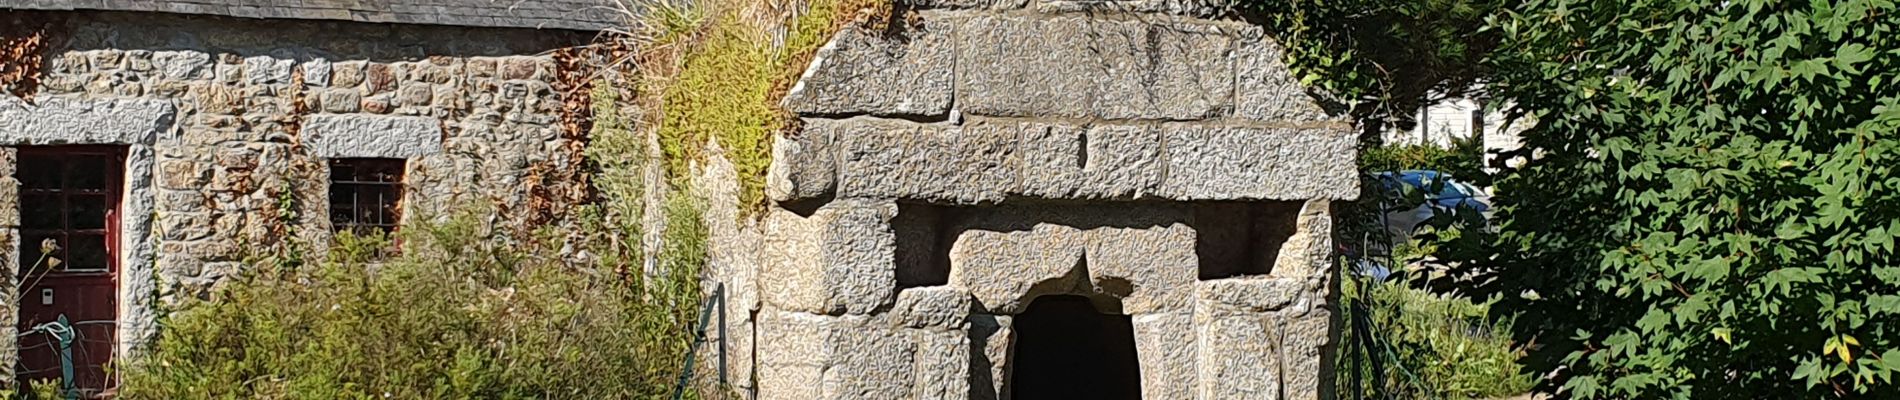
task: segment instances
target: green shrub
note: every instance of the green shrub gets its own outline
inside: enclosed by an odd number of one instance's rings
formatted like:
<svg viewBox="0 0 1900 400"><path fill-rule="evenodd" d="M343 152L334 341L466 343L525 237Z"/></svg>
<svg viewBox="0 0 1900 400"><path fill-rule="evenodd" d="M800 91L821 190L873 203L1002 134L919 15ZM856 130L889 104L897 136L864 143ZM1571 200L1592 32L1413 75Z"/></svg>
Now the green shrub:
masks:
<svg viewBox="0 0 1900 400"><path fill-rule="evenodd" d="M1396 282L1374 282L1362 277L1351 277L1342 285L1341 302L1346 326L1342 328L1343 353L1337 362L1340 398L1413 398L1458 399L1501 397L1527 393L1534 382L1516 363L1520 353L1509 337L1511 319L1490 317L1489 303L1476 303L1464 298L1434 294Z"/></svg>
<svg viewBox="0 0 1900 400"><path fill-rule="evenodd" d="M382 261L371 257L390 244L385 238L343 235L320 261L302 265L281 254L260 256L249 270L220 288L210 301L188 301L163 318L157 343L127 369L121 391L127 399L228 398L300 399L567 398L659 398L671 395L699 305L697 276L704 250L703 239L670 239L662 271L652 276L624 268L638 254L592 252L604 248L600 240L578 243L550 239L518 244L481 222L476 213L463 212L440 222L410 224L401 231L401 254ZM670 221L696 221L698 210L689 196L676 196L666 209ZM678 222L685 236L703 238L704 231L693 223ZM591 251L562 253L563 244Z"/></svg>
<svg viewBox="0 0 1900 400"><path fill-rule="evenodd" d="M1481 137L1475 135L1471 137L1453 139L1449 148L1432 145L1389 145L1370 147L1361 150L1359 160L1360 170L1370 173L1419 169L1444 172L1467 183L1483 186L1488 180L1483 168L1485 154Z"/></svg>
<svg viewBox="0 0 1900 400"><path fill-rule="evenodd" d="M1491 254L1470 265L1502 272L1487 290L1511 302L1526 337L1542 334L1531 366L1556 373L1564 395L1579 398L1900 398L1900 261L1894 244L1900 225L1900 87L1900 5L1890 0L1797 1L1703 0L1612 2L1529 0L1495 19L1494 28L1507 38L1495 60L1494 89L1539 122L1523 135L1530 161L1499 180L1501 236Z"/></svg>

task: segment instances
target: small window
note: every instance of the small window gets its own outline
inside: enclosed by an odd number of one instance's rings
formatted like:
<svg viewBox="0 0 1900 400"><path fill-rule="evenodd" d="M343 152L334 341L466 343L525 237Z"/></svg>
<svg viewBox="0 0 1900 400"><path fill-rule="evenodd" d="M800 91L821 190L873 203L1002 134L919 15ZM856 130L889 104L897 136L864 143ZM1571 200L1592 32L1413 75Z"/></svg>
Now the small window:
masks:
<svg viewBox="0 0 1900 400"><path fill-rule="evenodd" d="M114 241L123 163L123 150L114 147L61 146L57 147L21 147L18 154L18 178L20 182L20 263L43 271L100 272L111 271L116 264Z"/></svg>
<svg viewBox="0 0 1900 400"><path fill-rule="evenodd" d="M389 233L395 230L400 217L400 200L402 196L402 183L405 166L403 159L381 158L344 158L331 160L330 213L332 225L336 231L349 231L361 234L367 234L372 232Z"/></svg>

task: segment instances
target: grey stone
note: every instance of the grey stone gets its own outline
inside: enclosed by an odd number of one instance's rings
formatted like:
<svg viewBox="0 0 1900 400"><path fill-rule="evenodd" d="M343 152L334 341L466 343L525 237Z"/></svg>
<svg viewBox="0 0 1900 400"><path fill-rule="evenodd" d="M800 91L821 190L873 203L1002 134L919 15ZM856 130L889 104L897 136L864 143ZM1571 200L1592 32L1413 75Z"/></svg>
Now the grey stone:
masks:
<svg viewBox="0 0 1900 400"><path fill-rule="evenodd" d="M442 133L441 122L434 118L422 117L349 114L319 114L306 117L303 128L304 146L313 156L331 158L410 158L440 153L442 149Z"/></svg>
<svg viewBox="0 0 1900 400"><path fill-rule="evenodd" d="M1285 369L1281 357L1282 331L1267 315L1215 315L1196 310L1194 320L1196 335L1196 399L1280 399L1281 371L1297 374L1312 372Z"/></svg>
<svg viewBox="0 0 1900 400"><path fill-rule="evenodd" d="M1166 400L1170 399L1193 400L1198 377L1196 366L1197 356L1196 335L1192 314L1187 312L1133 316L1132 320L1137 358L1140 363L1142 398Z"/></svg>
<svg viewBox="0 0 1900 400"><path fill-rule="evenodd" d="M1232 108L1234 81L1232 62L1234 34L1222 26L1184 23L1156 23L1076 17L1038 18L1006 16L967 18L958 28L957 104L964 111L979 115L1027 117L1188 120L1222 115Z"/></svg>
<svg viewBox="0 0 1900 400"><path fill-rule="evenodd" d="M1346 117L1329 115L1321 106L1320 99L1308 91L1291 72L1285 62L1283 48L1272 40L1261 35L1245 35L1253 37L1239 43L1239 50L1234 53L1237 84L1235 114L1240 117L1260 121L1279 122L1326 121L1347 121Z"/></svg>
<svg viewBox="0 0 1900 400"><path fill-rule="evenodd" d="M331 63L327 60L323 59L313 59L302 64L302 69L304 73L304 82L308 85L319 87L324 87L330 85L333 68Z"/></svg>
<svg viewBox="0 0 1900 400"><path fill-rule="evenodd" d="M961 288L949 287L925 287L904 289L898 293L896 303L891 312L895 317L895 321L908 328L932 328L960 330L965 327L967 316L971 308L970 294Z"/></svg>
<svg viewBox="0 0 1900 400"><path fill-rule="evenodd" d="M1334 351L1332 347L1336 333L1332 331L1330 312L1324 308L1306 315L1285 319L1282 335L1281 362L1287 372L1281 378L1284 386L1282 398L1292 400L1315 400L1332 398L1329 382L1334 373L1328 354Z"/></svg>
<svg viewBox="0 0 1900 400"><path fill-rule="evenodd" d="M1115 225L1098 227L1088 230L1086 256L1090 278L1096 290L1121 298L1123 313L1130 315L1184 311L1189 309L1197 273L1196 233L1187 223L1191 212L1184 206L1152 206L1112 209L1096 215L1115 221Z"/></svg>
<svg viewBox="0 0 1900 400"><path fill-rule="evenodd" d="M1095 43L1106 76L1096 81L1095 115L1106 119L1146 119L1193 120L1219 116L1232 107L1234 72L1228 55L1233 49L1233 39L1224 32L1206 26L1182 24L1144 24L1141 32L1103 34Z"/></svg>
<svg viewBox="0 0 1900 400"><path fill-rule="evenodd" d="M1034 19L1009 17L980 16L966 20L958 27L957 82L956 97L959 109L970 114L996 116L1086 117L1091 114L1097 81L1106 77L1099 58L1090 51L1119 50L1096 45L1094 38L1124 36L1144 31L1134 22L1095 21L1079 18Z"/></svg>
<svg viewBox="0 0 1900 400"><path fill-rule="evenodd" d="M819 398L849 400L877 400L901 398L911 393L915 377L914 373L916 346L907 336L895 332L870 329L864 329L836 336L826 350L833 360L823 377L823 389Z"/></svg>
<svg viewBox="0 0 1900 400"><path fill-rule="evenodd" d="M1234 10L1236 3L1231 0L1040 0L1036 5L1037 11L1048 13L1159 13L1203 17L1215 17Z"/></svg>
<svg viewBox="0 0 1900 400"><path fill-rule="evenodd" d="M915 381L910 383L912 388L911 399L961 400L970 398L971 388L972 347L969 335L961 330L946 331L915 331L911 333L916 343L915 365L912 369L915 375Z"/></svg>
<svg viewBox="0 0 1900 400"><path fill-rule="evenodd" d="M1077 269L1081 262L1087 239L1081 230L1073 226L1044 222L1053 218L1045 209L1002 208L988 214L973 216L953 231L960 232L950 248L951 270L950 284L968 289L982 309L990 313L1005 314L1020 313L1037 295L1073 293L1088 285Z"/></svg>
<svg viewBox="0 0 1900 400"><path fill-rule="evenodd" d="M42 96L31 104L17 97L0 95L0 145L119 144L151 143L159 134L172 130L176 108L170 100L124 98L82 99L59 96Z"/></svg>
<svg viewBox="0 0 1900 400"><path fill-rule="evenodd" d="M827 316L790 312L769 312L760 320L760 399L859 399L870 400L907 398L912 392L916 376L913 370L917 362L918 345L910 332L876 326L865 316Z"/></svg>
<svg viewBox="0 0 1900 400"><path fill-rule="evenodd" d="M324 112L339 114L354 113L360 110L362 103L361 93L354 89L336 89L323 91L319 97Z"/></svg>
<svg viewBox="0 0 1900 400"><path fill-rule="evenodd" d="M884 120L864 120L855 122L836 136L840 147L838 197L902 199L941 203L968 204L1000 202L1012 189L1016 180L1018 127L1013 124L975 124L957 127Z"/></svg>
<svg viewBox="0 0 1900 400"><path fill-rule="evenodd" d="M824 352L825 344L836 331L850 328L849 321L802 313L768 311L761 314L759 322L758 362L760 367L758 371L759 399L782 400L804 400L820 398L822 387L820 383L830 360Z"/></svg>
<svg viewBox="0 0 1900 400"><path fill-rule="evenodd" d="M1271 276L1289 278L1303 278L1321 275L1328 272L1333 261L1332 233L1332 216L1330 210L1330 201L1322 199L1305 201L1296 219L1296 231L1283 245L1275 261Z"/></svg>
<svg viewBox="0 0 1900 400"><path fill-rule="evenodd" d="M1150 197L1161 182L1163 173L1162 140L1159 130L1147 126L1133 125L1096 125L1085 129L1064 125L1024 124L1020 154L1022 161L1020 195L1045 199L1128 200Z"/></svg>
<svg viewBox="0 0 1900 400"><path fill-rule="evenodd" d="M1329 124L1314 127L1298 128L1256 128L1171 125L1164 127L1166 141L1167 175L1157 192L1158 196L1178 200L1302 200L1315 198L1352 199L1357 197L1359 188L1356 161L1356 138L1349 126Z"/></svg>
<svg viewBox="0 0 1900 400"><path fill-rule="evenodd" d="M774 209L764 222L766 260L759 284L766 303L785 310L831 315L846 314L862 315L881 309L895 300L895 252L894 233L889 223L896 213L896 205L886 201L859 200L837 200L805 216L783 209Z"/></svg>
<svg viewBox="0 0 1900 400"><path fill-rule="evenodd" d="M218 83L229 85L237 85L244 78L244 69L241 65L227 64L217 64L212 68Z"/></svg>
<svg viewBox="0 0 1900 400"><path fill-rule="evenodd" d="M281 84L290 82L294 60L274 58L270 56L252 56L244 59L244 75L248 84L256 85L265 84Z"/></svg>
<svg viewBox="0 0 1900 400"><path fill-rule="evenodd" d="M18 208L19 190L20 182L10 174L0 175L0 230L6 230L17 227L21 224L21 216ZM0 162L14 163L10 160L0 160ZM4 257L8 253L0 252L0 257Z"/></svg>
<svg viewBox="0 0 1900 400"><path fill-rule="evenodd" d="M1282 310L1319 293L1324 288L1322 280L1296 278L1230 278L1196 282L1194 289L1197 312L1215 314L1251 314Z"/></svg>
<svg viewBox="0 0 1900 400"><path fill-rule="evenodd" d="M850 124L828 119L804 119L804 128L795 136L774 135L772 162L768 168L766 192L772 200L782 202L818 198L830 195L836 186L837 154L833 145L835 136L844 133Z"/></svg>
<svg viewBox="0 0 1900 400"><path fill-rule="evenodd" d="M948 112L951 103L954 46L950 43L952 24L934 22L912 26L895 33L875 32L861 28L845 28L817 53L804 75L783 100L788 110L805 115L841 115L856 114L938 116Z"/></svg>

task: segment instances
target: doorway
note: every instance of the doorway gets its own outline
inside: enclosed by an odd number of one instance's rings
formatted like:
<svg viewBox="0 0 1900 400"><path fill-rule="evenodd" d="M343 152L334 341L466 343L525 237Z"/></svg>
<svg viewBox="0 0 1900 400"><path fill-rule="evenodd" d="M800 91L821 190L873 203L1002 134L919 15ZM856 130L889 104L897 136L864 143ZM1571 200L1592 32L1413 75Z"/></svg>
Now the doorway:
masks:
<svg viewBox="0 0 1900 400"><path fill-rule="evenodd" d="M1015 317L1014 326L1018 335L1014 350L1009 387L1010 398L1022 400L1051 399L1072 399L1135 400L1141 398L1140 373L1130 316L1101 313L1086 296L1043 296L1034 300L1025 312Z"/></svg>
<svg viewBox="0 0 1900 400"><path fill-rule="evenodd" d="M109 391L115 383L106 371L117 343L118 275L120 269L119 234L120 204L126 153L123 146L35 146L18 148L17 178L19 182L20 239L19 250L18 358L17 383L71 377L70 385L87 396Z"/></svg>

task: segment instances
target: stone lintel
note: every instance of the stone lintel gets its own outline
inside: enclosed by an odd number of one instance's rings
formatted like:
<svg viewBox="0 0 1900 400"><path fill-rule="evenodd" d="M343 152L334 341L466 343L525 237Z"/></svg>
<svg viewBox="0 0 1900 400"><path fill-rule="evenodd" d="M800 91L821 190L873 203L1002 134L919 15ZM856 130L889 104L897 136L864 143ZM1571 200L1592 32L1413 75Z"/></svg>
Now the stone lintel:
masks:
<svg viewBox="0 0 1900 400"><path fill-rule="evenodd" d="M110 98L88 99L52 96L42 96L31 103L14 96L0 95L0 144L13 145L147 144L151 144L161 133L167 132L172 128L175 116L175 106L168 100L132 98Z"/></svg>
<svg viewBox="0 0 1900 400"><path fill-rule="evenodd" d="M303 145L313 156L328 158L409 158L441 153L443 132L440 120L431 117L358 114L319 114L307 117L302 127Z"/></svg>
<svg viewBox="0 0 1900 400"><path fill-rule="evenodd" d="M1025 119L983 119L954 124L862 117L845 119L805 118L806 130L796 138L782 138L768 178L774 200L792 201L827 197L893 199L941 204L993 204L1015 199L1081 200L1276 200L1349 199L1357 196L1356 138L1349 125L1332 123L1294 124L1142 123Z"/></svg>

